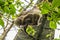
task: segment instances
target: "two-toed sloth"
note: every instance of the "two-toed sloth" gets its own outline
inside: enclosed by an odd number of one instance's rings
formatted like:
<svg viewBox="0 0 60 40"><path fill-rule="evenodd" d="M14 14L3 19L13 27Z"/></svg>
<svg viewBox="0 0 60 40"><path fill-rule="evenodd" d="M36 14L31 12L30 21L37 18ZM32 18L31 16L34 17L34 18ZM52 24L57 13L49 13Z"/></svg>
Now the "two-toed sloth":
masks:
<svg viewBox="0 0 60 40"><path fill-rule="evenodd" d="M29 34L26 32L26 28L29 26L27 25L32 25L32 26L36 25L36 26L40 24L39 22L41 17L43 16L40 14L40 11L37 7L36 9L36 5L33 9L26 13L24 11L15 21L15 23L20 29L22 24L23 29L26 34ZM33 38L33 36L29 35L29 36Z"/></svg>
<svg viewBox="0 0 60 40"><path fill-rule="evenodd" d="M15 24L19 26L22 25L38 25L38 21L41 15L40 16L40 11L37 7L36 9L36 5L32 10L27 13L23 13L15 20Z"/></svg>

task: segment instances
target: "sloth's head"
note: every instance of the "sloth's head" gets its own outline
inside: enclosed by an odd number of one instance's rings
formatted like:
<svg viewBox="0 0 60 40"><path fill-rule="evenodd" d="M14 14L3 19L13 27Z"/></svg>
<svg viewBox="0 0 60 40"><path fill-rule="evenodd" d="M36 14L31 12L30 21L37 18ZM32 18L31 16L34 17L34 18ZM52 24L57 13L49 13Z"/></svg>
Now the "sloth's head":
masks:
<svg viewBox="0 0 60 40"><path fill-rule="evenodd" d="M15 24L19 26L22 25L27 25L25 24L32 25L37 25L38 20L40 16L37 14L26 14L26 15L18 17L15 21Z"/></svg>
<svg viewBox="0 0 60 40"><path fill-rule="evenodd" d="M32 25L37 25L39 23L37 23L39 19L40 15L40 10L35 7L35 8L28 13L26 14L22 13L24 14L20 14L22 15L20 16L15 20L15 24L19 26L22 25L27 25L25 24Z"/></svg>

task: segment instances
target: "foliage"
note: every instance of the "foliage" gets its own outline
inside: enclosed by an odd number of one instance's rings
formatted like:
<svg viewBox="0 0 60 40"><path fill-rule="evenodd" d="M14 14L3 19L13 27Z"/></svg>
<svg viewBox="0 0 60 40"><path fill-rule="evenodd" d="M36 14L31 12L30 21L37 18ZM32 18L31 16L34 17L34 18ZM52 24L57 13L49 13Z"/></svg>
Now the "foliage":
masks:
<svg viewBox="0 0 60 40"><path fill-rule="evenodd" d="M39 8L41 11L41 12L43 15L46 14L48 15L47 18L50 22L49 26L50 24L50 28L55 29L56 29L57 25L55 24L58 23L60 19L60 11L59 13L60 9L60 0L54 0L51 2L45 1L41 2Z"/></svg>
<svg viewBox="0 0 60 40"><path fill-rule="evenodd" d="M53 0L52 2L44 1L43 1L38 5L40 6L38 6L41 11L42 16L43 15L47 14L48 16L47 15L47 20L51 21L50 22L49 24L50 28L55 29L56 29L57 25L55 24L58 23L59 25L60 15L60 0ZM0 24L3 28L4 24L4 20L3 19L4 17L8 18L8 15L10 15L10 19L13 20L14 20L15 17L16 19L16 11L18 7L19 9L19 7L21 8L17 11L21 12L21 11L25 6L24 4L24 7L21 5L25 3L20 1L21 0L16 0L15 4L14 1L15 0L0 0ZM29 26L26 30L26 32L30 35L34 36L36 31L31 27L33 26ZM50 35L52 35L50 34L48 35L46 36L48 37ZM33 0L29 0L31 1ZM17 8L16 9L16 7L17 7Z"/></svg>
<svg viewBox="0 0 60 40"><path fill-rule="evenodd" d="M47 34L46 36L47 38L52 36L51 32L50 34Z"/></svg>
<svg viewBox="0 0 60 40"><path fill-rule="evenodd" d="M4 23L2 19L0 17L0 25L4 27Z"/></svg>
<svg viewBox="0 0 60 40"><path fill-rule="evenodd" d="M11 18L13 19L16 18L16 7L15 6L17 6L20 7L21 4L24 2L20 2L20 0L18 0L14 3L14 0L0 0L0 15L1 17L0 17L0 25L3 27L4 24L4 21L2 21L2 18L5 18L8 19L8 15L10 15L10 17L12 17L10 18L11 19ZM20 4L19 6L17 5ZM22 8L22 7L21 7ZM2 22L2 23L1 23Z"/></svg>
<svg viewBox="0 0 60 40"><path fill-rule="evenodd" d="M30 35L34 36L36 32L33 28L33 26L29 25L27 29L26 28L26 32Z"/></svg>

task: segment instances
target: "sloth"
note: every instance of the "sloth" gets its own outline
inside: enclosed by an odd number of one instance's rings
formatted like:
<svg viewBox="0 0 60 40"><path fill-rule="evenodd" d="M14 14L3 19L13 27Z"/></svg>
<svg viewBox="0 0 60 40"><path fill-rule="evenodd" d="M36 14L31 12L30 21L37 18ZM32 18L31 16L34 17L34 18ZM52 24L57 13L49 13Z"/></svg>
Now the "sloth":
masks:
<svg viewBox="0 0 60 40"><path fill-rule="evenodd" d="M21 25L27 25L25 24L32 25L37 25L38 20L40 16L37 14L27 14L25 15L21 15L21 16L17 18L16 23L16 24L20 26Z"/></svg>
<svg viewBox="0 0 60 40"><path fill-rule="evenodd" d="M37 7L36 9L36 5L32 10L27 13L23 13L15 20L15 24L19 26L22 25L38 25L38 21L41 15L40 16L40 11Z"/></svg>
<svg viewBox="0 0 60 40"><path fill-rule="evenodd" d="M33 39L33 36L29 35L26 31L26 29L28 26L29 25L33 25L31 26L38 25L39 25L40 18L43 16L40 14L40 11L37 7L36 9L36 5L33 9L25 13L24 11L15 21L15 23L20 29L22 24L23 28L23 29L26 34L28 34L28 36L32 37Z"/></svg>

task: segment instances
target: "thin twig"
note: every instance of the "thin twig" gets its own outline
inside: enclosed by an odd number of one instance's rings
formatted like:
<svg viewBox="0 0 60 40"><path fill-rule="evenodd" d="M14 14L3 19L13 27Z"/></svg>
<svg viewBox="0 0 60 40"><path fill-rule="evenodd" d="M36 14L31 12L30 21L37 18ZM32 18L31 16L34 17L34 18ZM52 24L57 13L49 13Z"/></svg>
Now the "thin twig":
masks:
<svg viewBox="0 0 60 40"><path fill-rule="evenodd" d="M26 0L23 0L28 3L30 3Z"/></svg>
<svg viewBox="0 0 60 40"><path fill-rule="evenodd" d="M4 18L11 22L12 22L12 21L3 16L2 12L1 14L0 12L1 17L2 15L3 17Z"/></svg>
<svg viewBox="0 0 60 40"><path fill-rule="evenodd" d="M19 15L20 16L23 12L27 10L27 8L31 5L34 0L32 0L26 7L26 9L25 7Z"/></svg>
<svg viewBox="0 0 60 40"><path fill-rule="evenodd" d="M3 38L2 36L1 40L4 40L7 34L10 30L12 27L14 23L14 21L13 21L9 28L2 33Z"/></svg>
<svg viewBox="0 0 60 40"><path fill-rule="evenodd" d="M4 26L4 31L5 31L8 25L8 20L7 21L6 23L7 23L5 27ZM9 20L10 15L8 15L7 20L8 18Z"/></svg>

